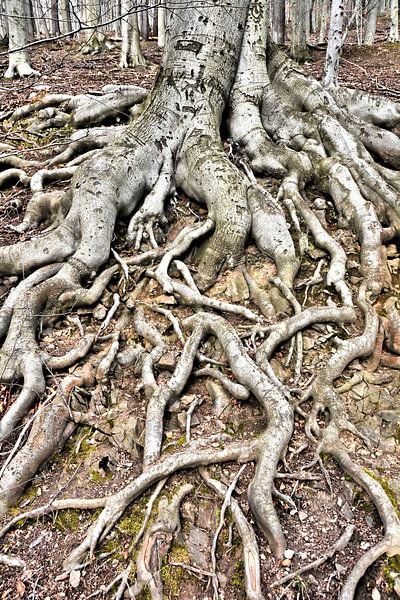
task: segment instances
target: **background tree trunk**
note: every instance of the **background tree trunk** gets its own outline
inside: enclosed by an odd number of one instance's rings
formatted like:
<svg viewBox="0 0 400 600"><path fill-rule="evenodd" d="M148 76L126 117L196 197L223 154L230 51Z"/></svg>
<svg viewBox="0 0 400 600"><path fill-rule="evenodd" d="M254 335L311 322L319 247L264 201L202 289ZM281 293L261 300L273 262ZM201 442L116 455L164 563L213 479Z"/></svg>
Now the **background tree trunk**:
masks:
<svg viewBox="0 0 400 600"><path fill-rule="evenodd" d="M276 43L280 45L285 45L286 33L286 0L273 0L270 5L271 22L272 40Z"/></svg>
<svg viewBox="0 0 400 600"><path fill-rule="evenodd" d="M28 41L28 31L26 15L26 11L27 5L25 0L6 0L6 9L8 16L9 40L9 66L3 77L12 78L18 76L22 77L32 75L38 75L38 72L33 69L30 65L27 50L15 50L26 45Z"/></svg>
<svg viewBox="0 0 400 600"><path fill-rule="evenodd" d="M70 0L60 0L59 8L60 7L61 26L61 30L63 34L69 33L72 29L71 18L70 4Z"/></svg>
<svg viewBox="0 0 400 600"><path fill-rule="evenodd" d="M344 0L332 0L328 41L323 79L323 84L326 86L337 86L338 82L339 64L343 43L344 6Z"/></svg>
<svg viewBox="0 0 400 600"><path fill-rule="evenodd" d="M158 10L158 46L162 48L164 47L165 43L165 8L163 5L159 5Z"/></svg>
<svg viewBox="0 0 400 600"><path fill-rule="evenodd" d="M325 42L325 38L326 34L327 24L329 8L329 0L319 0L320 22L319 39L319 43L322 44Z"/></svg>
<svg viewBox="0 0 400 600"><path fill-rule="evenodd" d="M399 41L399 21L398 16L399 4L399 0L390 0L390 28L389 41L394 42Z"/></svg>
<svg viewBox="0 0 400 600"><path fill-rule="evenodd" d="M308 58L307 39L307 33L309 29L309 17L308 0L291 0L291 57L299 62L303 62Z"/></svg>
<svg viewBox="0 0 400 600"><path fill-rule="evenodd" d="M149 23L148 4L148 0L142 0L140 3L140 33L143 40L148 41L149 37Z"/></svg>
<svg viewBox="0 0 400 600"><path fill-rule="evenodd" d="M55 36L60 35L61 31L60 32L59 15L59 0L52 0L51 3L51 32L52 36Z"/></svg>
<svg viewBox="0 0 400 600"><path fill-rule="evenodd" d="M379 9L379 0L368 0L367 9L365 35L364 43L367 45L373 45L375 37L376 28L377 20Z"/></svg>
<svg viewBox="0 0 400 600"><path fill-rule="evenodd" d="M138 8L136 0L122 0L121 5L122 16L121 25L122 43L120 64L121 68L144 66L147 64L141 50L139 29L138 22Z"/></svg>

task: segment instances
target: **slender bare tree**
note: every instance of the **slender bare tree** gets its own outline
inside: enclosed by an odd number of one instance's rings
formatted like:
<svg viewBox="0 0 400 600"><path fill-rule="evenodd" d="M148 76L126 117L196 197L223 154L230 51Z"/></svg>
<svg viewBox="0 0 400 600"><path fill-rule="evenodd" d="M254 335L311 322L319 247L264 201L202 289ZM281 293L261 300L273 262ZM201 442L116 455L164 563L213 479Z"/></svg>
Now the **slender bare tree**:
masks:
<svg viewBox="0 0 400 600"><path fill-rule="evenodd" d="M390 0L390 26L389 41L394 42L399 41L399 20L398 16L399 8L399 0Z"/></svg>
<svg viewBox="0 0 400 600"><path fill-rule="evenodd" d="M338 84L339 63L343 45L343 29L345 13L344 10L344 0L332 0L328 40L323 79L324 86L337 86Z"/></svg>

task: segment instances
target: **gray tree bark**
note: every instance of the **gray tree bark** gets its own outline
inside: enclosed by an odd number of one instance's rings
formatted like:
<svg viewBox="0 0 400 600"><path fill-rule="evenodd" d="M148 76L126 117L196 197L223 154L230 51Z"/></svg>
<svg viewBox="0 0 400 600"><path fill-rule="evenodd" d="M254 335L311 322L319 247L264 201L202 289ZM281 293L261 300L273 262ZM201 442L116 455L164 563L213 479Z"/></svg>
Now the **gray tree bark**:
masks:
<svg viewBox="0 0 400 600"><path fill-rule="evenodd" d="M340 57L343 45L344 6L344 0L332 0L328 41L323 79L323 84L326 86L337 86L338 84L339 65Z"/></svg>
<svg viewBox="0 0 400 600"><path fill-rule="evenodd" d="M158 17L158 39L157 37L158 45L159 47L163 48L165 44L165 8L162 4L158 8L157 19Z"/></svg>
<svg viewBox="0 0 400 600"><path fill-rule="evenodd" d="M142 53L140 43L140 36L138 22L138 5L136 0L121 0L121 7L122 15L121 23L122 45L120 63L121 68L126 68L130 67L134 68L140 66L146 66L146 61Z"/></svg>
<svg viewBox="0 0 400 600"><path fill-rule="evenodd" d="M398 18L399 4L398 0L390 0L390 26L389 41L394 42L399 41L399 20Z"/></svg>
<svg viewBox="0 0 400 600"><path fill-rule="evenodd" d="M6 0L6 9L8 16L9 46L9 64L8 68L4 74L4 78L13 78L17 76L21 77L35 75L40 74L30 66L27 49L22 49L28 42L28 31L26 15L26 9L27 5L25 0Z"/></svg>
<svg viewBox="0 0 400 600"><path fill-rule="evenodd" d="M304 62L308 57L307 38L307 34L309 30L309 11L308 0L291 0L291 57L300 62Z"/></svg>
<svg viewBox="0 0 400 600"><path fill-rule="evenodd" d="M366 18L366 22L364 43L367 45L373 45L375 37L376 27L379 10L379 0L369 0L366 7L367 13Z"/></svg>
<svg viewBox="0 0 400 600"><path fill-rule="evenodd" d="M61 22L61 32L64 34L69 33L72 29L71 19L70 0L60 0L59 2Z"/></svg>
<svg viewBox="0 0 400 600"><path fill-rule="evenodd" d="M286 4L285 0L276 0L271 3L270 7L271 15L271 26L272 40L276 43L280 45L285 45L286 33Z"/></svg>

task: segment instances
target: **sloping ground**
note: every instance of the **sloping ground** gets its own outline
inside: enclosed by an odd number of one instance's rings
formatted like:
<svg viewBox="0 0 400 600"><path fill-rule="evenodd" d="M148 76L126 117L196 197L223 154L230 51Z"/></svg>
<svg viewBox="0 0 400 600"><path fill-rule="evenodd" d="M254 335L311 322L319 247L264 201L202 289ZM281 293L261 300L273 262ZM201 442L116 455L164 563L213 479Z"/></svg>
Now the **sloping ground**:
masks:
<svg viewBox="0 0 400 600"><path fill-rule="evenodd" d="M280 519L292 551L280 566L273 561L265 539L259 534L266 598L316 598L333 600L341 583L359 556L382 537L380 522L373 505L354 484L350 483L330 459L310 470L311 480L297 480L294 475L313 459L313 449L306 444L301 418L297 417L296 431L286 459L285 472L295 474L277 480L277 490L286 496L277 501ZM95 391L106 399L108 413L99 431L89 426L80 427L62 452L43 469L20 502L16 513L40 506L57 497L99 497L115 491L138 474L145 409L145 395L139 387L140 374L134 366L115 368L107 385ZM6 536L2 550L22 558L29 567L23 572L0 565L0 598L83 599L111 582L129 563L133 550L130 544L142 525L149 493L131 506L96 554L96 560L87 564L76 578L59 579L63 557L80 541L96 512L69 510L20 525ZM379 367L371 377L361 378L363 363L354 362L339 383L349 389L345 399L352 419L373 442L373 453L349 435L346 440L350 449L386 488L394 502L400 502L399 464L400 416L398 401L400 378L396 370ZM183 481L192 482L195 491L182 502L181 529L162 571L165 598L207 600L213 593L206 573L211 569L210 554L212 541L220 516L221 504L195 471L170 478L162 493L170 497ZM156 67L141 71L119 71L117 51L84 59L69 48L48 47L33 52L33 63L43 74L40 80L0 84L3 110L26 104L31 94L45 91L75 93L96 89L107 83L134 83L149 88L156 74ZM116 290L127 305L141 299L147 319L155 321L169 347L159 364L158 383L166 382L182 347L168 319L148 308L151 304L174 311L175 316L182 320L188 313L150 281L137 292L136 281L145 281L142 270L136 269L125 289L123 279L114 278L97 306L61 317L54 329L43 332L42 345L54 354L62 354L78 339L80 325L87 332L96 332L112 304ZM171 406L166 426L166 444L173 450L185 444L188 408L194 408L191 424L192 438L224 433L244 440L244 432L260 432L264 426L256 403L238 401L223 393L209 380L193 378L180 400ZM400 46L382 44L371 49L353 48L345 51L341 79L350 85L396 97L400 92ZM217 546L217 570L222 596L227 600L240 600L244 597L241 543L228 515ZM329 356L332 336L357 335L356 324L343 329L309 330L304 337L306 353L299 387L306 387L318 365ZM301 303L307 295L309 305L325 302L327 292L320 283L308 285L323 254L309 242L296 290ZM18 186L3 194L0 201L1 245L21 237L6 226L19 223L27 192ZM380 562L370 570L360 589L360 598L388 598L395 597L389 573L400 569L395 560ZM293 570L322 556L332 547L348 524L353 522L357 530L348 546L316 570L298 576L289 583L273 591L271 584ZM171 241L185 225L195 223L205 210L182 196L170 202L167 213L169 228L165 235ZM208 295L252 307L247 286L240 271L226 272ZM49 145L66 132L51 131L44 139L26 135L23 126L4 131L5 141L18 142L28 158L52 154L54 148L38 149L45 142ZM253 245L248 245L246 258L248 271L260 285L275 272L273 263L265 260ZM392 294L400 295L399 247L389 246L388 263L392 278ZM285 364L288 348L285 344L275 355L272 364L284 384L291 384L293 373ZM251 521L246 486L252 477L252 466L248 465L234 495ZM350 234L343 232L351 263L350 284L357 285L357 244ZM212 470L213 477L229 485L240 467L229 464ZM138 340L131 322L123 329L122 349ZM324 54L315 50L315 61L305 67L318 75ZM113 247L126 257L123 225ZM251 349L249 331L235 316L232 320ZM61 381L59 374L49 374L47 391L50 395ZM153 44L146 45L145 54L158 61L159 53ZM14 389L1 386L1 402L6 403ZM223 361L221 347L204 349ZM12 283L8 279L0 290L0 299ZM133 435L127 439L123 434L128 421ZM335 224L333 214L327 213L328 226ZM104 333L113 333L116 317ZM99 350L107 349L107 339L99 344ZM118 418L113 418L113 408L118 404ZM184 565L195 566L195 573Z"/></svg>

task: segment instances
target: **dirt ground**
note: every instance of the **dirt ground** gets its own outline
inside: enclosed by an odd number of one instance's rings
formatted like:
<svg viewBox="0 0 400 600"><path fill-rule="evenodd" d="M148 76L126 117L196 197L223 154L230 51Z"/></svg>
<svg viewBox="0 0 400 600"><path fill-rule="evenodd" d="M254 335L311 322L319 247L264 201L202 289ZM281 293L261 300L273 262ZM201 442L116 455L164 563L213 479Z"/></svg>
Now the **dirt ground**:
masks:
<svg viewBox="0 0 400 600"><path fill-rule="evenodd" d="M346 479L333 461L325 459L326 479L318 465L310 470L310 481L298 481L289 477L277 479L276 488L293 500L291 506L277 499L279 517L294 556L283 565L275 563L263 535L258 532L266 599L333 600L346 576L362 553L381 538L382 528L373 505L358 487ZM79 582L60 577L62 559L80 541L97 512L69 510L22 524L5 537L2 552L9 552L26 561L28 568L23 572L0 565L0 599L82 600L108 583L130 563L132 538L140 529L149 493L131 506L88 564L80 572ZM24 495L15 513L42 505L54 497L94 497L108 495L139 474L142 433L146 400L134 367L116 368L104 393L121 408L118 419L130 419L137 434L134 441L120 440L89 427L79 427L62 452L42 469ZM152 64L146 69L120 71L118 50L84 58L75 46L44 46L32 51L32 64L43 74L37 79L12 82L0 81L1 111L8 111L29 101L36 94L46 92L78 93L94 90L108 83L132 83L151 89L160 61L160 52L153 41L144 45L144 53ZM210 569L210 546L219 518L221 504L195 471L170 477L163 493L170 495L183 480L193 482L196 490L183 502L181 529L163 566L164 594L165 599L212 600L212 587L203 572ZM345 397L353 421L375 442L372 453L350 435L345 438L353 454L389 489L394 501L400 502L399 448L400 434L398 399L400 380L398 372L379 368L373 381L360 381ZM223 432L242 440L251 433L261 432L265 425L255 402L241 402L231 399L223 414L217 414L203 380L193 379L177 406L171 406L166 425L166 441L172 450L185 443L184 411L196 397L200 401L191 424L193 438ZM400 45L383 42L369 48L346 46L341 63L341 83L400 99ZM228 513L217 547L217 570L223 600L245 599L240 541ZM41 344L55 354L64 352L77 338L76 315L86 331L95 331L122 283L114 279L97 309L81 309L60 319L53 329L43 333ZM19 223L28 192L18 185L0 195L0 245L23 238L7 227ZM371 568L360 586L358 600L396 597L388 573L396 567L394 561L381 560ZM357 526L350 544L317 570L306 573L275 590L271 584L289 572L327 553L350 522ZM330 353L330 337L312 329L304 335L307 352L300 386L306 386L316 367ZM295 473L313 460L313 449L305 443L303 421L296 416L296 429L286 460L285 472ZM195 221L204 209L182 197L168 206L169 240L185 225ZM43 139L26 139L23 129L2 127L2 141L14 143L30 157L50 155L54 148L41 149ZM158 324L169 343L170 358L160 366L159 381L167 378L180 348L165 318L148 310L146 314ZM247 265L256 280L275 270L251 243L247 249ZM248 464L234 494L249 520L253 523L247 500L247 485L252 478L253 466ZM276 353L272 365L285 384L291 381L291 372L284 364L287 346ZM140 299L170 307L171 298L163 296L156 286L148 285ZM234 274L226 272L209 294L218 298L229 295ZM312 248L298 277L300 284L312 275L320 255ZM323 67L324 48L312 50L312 60L303 67L318 77ZM210 470L217 479L230 483L239 467L230 463ZM393 286L399 293L399 249L393 244L391 258ZM0 405L6 405L15 389L0 385ZM317 286L309 290L309 304L324 298L325 291ZM357 360L344 374L340 386L363 368ZM63 375L49 373L47 393L53 392ZM123 242L124 228L121 224L115 248L122 253L127 250ZM126 345L137 336L129 326L122 336ZM347 248L357 256L357 244L348 233ZM54 144L63 132L54 131L47 143ZM346 333L356 335L359 323L349 326ZM127 300L135 285L134 280L122 296ZM0 72L5 70L6 57L0 57ZM195 565L201 572L193 573L184 565ZM300 302L305 295L305 286L298 288ZM7 285L0 289L0 300L7 292ZM353 284L358 282L355 268ZM186 309L178 308L181 317Z"/></svg>

